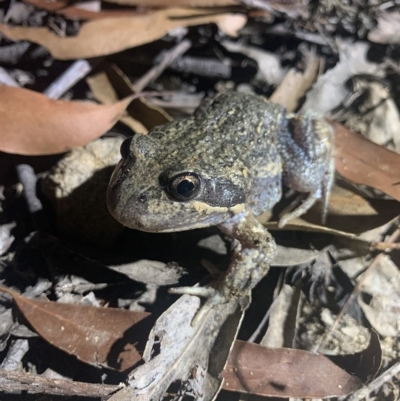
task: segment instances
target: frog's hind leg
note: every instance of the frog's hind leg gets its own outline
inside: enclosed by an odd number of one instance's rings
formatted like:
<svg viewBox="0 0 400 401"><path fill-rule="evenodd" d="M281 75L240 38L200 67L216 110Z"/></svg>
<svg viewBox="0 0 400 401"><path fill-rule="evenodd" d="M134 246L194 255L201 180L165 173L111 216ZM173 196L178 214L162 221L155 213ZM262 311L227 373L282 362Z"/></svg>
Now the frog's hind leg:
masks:
<svg viewBox="0 0 400 401"><path fill-rule="evenodd" d="M279 222L281 228L290 220L300 216L308 211L318 199L322 199L323 203L322 214L322 222L325 223L331 189L333 183L334 173L333 141L331 126L324 120L317 117L312 113L307 113L303 115L290 117L287 121L286 127L281 131L277 137L283 164L283 182L290 188L303 194L290 206L289 211L283 215ZM300 204L306 192L309 196Z"/></svg>

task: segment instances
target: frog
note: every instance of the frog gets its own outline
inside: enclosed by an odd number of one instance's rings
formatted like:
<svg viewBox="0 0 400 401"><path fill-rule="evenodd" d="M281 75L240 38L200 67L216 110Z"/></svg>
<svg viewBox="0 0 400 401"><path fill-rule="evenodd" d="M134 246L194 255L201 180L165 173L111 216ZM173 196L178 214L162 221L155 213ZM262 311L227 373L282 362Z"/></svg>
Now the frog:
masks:
<svg viewBox="0 0 400 401"><path fill-rule="evenodd" d="M246 297L267 273L276 252L275 242L269 231L257 220L257 216L271 209L281 200L283 186L300 193L300 200L278 221L281 228L291 220L304 214L319 200L323 203L323 217L325 217L334 176L333 147L333 132L328 122L311 112L300 114L289 113L283 106L272 102L261 96L234 92L228 92L204 99L193 115L155 127L147 134L136 134L124 141L121 146L121 160L114 170L107 190L107 203L110 213L121 223L130 228L150 232L174 232L216 226L234 242L233 254L228 268L206 287L183 287L171 289L172 293L197 295L206 298L208 305L220 304L234 298Z"/></svg>

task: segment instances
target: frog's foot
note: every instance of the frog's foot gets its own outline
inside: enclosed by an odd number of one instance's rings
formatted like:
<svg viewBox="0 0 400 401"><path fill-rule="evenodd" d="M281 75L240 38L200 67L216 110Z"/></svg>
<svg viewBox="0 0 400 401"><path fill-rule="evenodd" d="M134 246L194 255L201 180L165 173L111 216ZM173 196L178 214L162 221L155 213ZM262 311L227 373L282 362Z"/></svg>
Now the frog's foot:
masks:
<svg viewBox="0 0 400 401"><path fill-rule="evenodd" d="M298 196L295 200L283 213L283 216L279 220L278 226L281 228L285 226L289 221L294 219L302 215L308 211L320 197L317 193L312 193L301 203L304 198L303 194ZM323 215L323 220L325 220L325 212ZM287 210L292 210L290 212Z"/></svg>
<svg viewBox="0 0 400 401"><path fill-rule="evenodd" d="M184 295L184 294L196 296L203 298L206 298L206 301L201 307L196 314L191 324L192 326L196 326L208 313L214 306L220 304L228 302L228 298L219 291L214 288L210 287L176 287L169 289L169 293L173 294L177 294Z"/></svg>

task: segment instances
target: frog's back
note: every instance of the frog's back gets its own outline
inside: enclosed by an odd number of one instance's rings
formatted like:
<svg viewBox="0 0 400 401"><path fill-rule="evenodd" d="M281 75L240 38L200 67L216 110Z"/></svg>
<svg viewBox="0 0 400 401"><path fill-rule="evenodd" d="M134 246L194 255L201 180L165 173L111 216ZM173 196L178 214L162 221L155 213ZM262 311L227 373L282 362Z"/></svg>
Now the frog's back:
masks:
<svg viewBox="0 0 400 401"><path fill-rule="evenodd" d="M277 126L284 112L284 108L268 101L262 97L231 92L204 101L192 116L154 129L150 134L162 142L165 156L163 162L166 166L171 165L180 166L184 169L199 169L205 174L222 176L232 179L241 175L246 175L246 186L245 190L248 195L246 202L256 216L269 209L281 198L281 163L276 144L276 136Z"/></svg>
<svg viewBox="0 0 400 401"><path fill-rule="evenodd" d="M284 118L286 111L282 106L271 102L262 97L232 92L216 97L197 110L195 116L209 122L214 122L218 129L219 141L232 143L234 149L233 153L235 157L241 159L248 169L248 179L250 184L248 193L247 204L256 216L270 209L280 200L282 193L282 161L277 146L276 136Z"/></svg>

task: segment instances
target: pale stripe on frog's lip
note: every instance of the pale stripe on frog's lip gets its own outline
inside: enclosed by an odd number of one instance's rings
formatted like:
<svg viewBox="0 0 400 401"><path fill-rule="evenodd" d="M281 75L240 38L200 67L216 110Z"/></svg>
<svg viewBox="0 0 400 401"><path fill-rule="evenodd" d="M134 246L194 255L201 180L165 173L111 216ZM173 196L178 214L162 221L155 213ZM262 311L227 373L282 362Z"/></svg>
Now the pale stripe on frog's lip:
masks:
<svg viewBox="0 0 400 401"><path fill-rule="evenodd" d="M220 218L215 219L211 218L206 220L199 221L192 224L179 224L164 228L161 225L157 227L152 227L146 226L141 223L136 219L129 218L129 225L125 224L121 218L120 222L130 228L136 229L142 231L154 233L163 233L184 231L188 231L193 229L209 227L214 226L220 223L225 220L224 218L220 219ZM213 217L219 217L218 215Z"/></svg>
<svg viewBox="0 0 400 401"><path fill-rule="evenodd" d="M194 230L194 229L214 226L221 223L236 213L236 210L243 210L245 204L235 205L234 211L224 207L214 207L209 209L216 209L212 215L209 210L210 215L205 218L199 214L199 219L190 223L184 223L184 216L176 217L173 225L168 225L168 220L163 224L161 220L159 225L147 225L140 222L140 219L134 217L128 213L118 216L119 221L126 226L137 230L155 233L166 233L170 232ZM182 221L176 224L176 220ZM218 211L220 213L214 213Z"/></svg>

